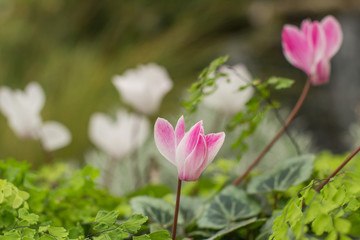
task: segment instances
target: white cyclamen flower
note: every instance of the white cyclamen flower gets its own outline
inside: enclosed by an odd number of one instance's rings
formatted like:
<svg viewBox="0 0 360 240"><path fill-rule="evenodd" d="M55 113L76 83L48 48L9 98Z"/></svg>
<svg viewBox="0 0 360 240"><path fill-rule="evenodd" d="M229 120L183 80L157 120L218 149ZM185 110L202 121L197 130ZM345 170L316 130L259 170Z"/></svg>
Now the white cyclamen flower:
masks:
<svg viewBox="0 0 360 240"><path fill-rule="evenodd" d="M119 92L122 97L123 101L135 108L138 111L145 114L150 115L154 114L158 109L162 99L166 93L168 93L172 88L173 84L166 69L154 63L150 63L146 65L140 65L135 69L127 70L123 75L119 76L114 76L113 83Z"/></svg>
<svg viewBox="0 0 360 240"><path fill-rule="evenodd" d="M253 96L254 90L251 86L239 92L239 88L251 82L252 79L250 74L244 65L238 64L230 68L230 67L225 66L220 67L219 72L227 74L227 77L221 77L216 80L217 89L210 95L205 97L203 101L205 105L209 107L228 114L234 114L243 108L248 100Z"/></svg>
<svg viewBox="0 0 360 240"><path fill-rule="evenodd" d="M149 133L149 123L146 118L133 114L128 113L125 111L121 110L117 112L116 120L102 113L96 113L91 117L89 127L89 135L91 140L95 145L115 159L120 159L134 151L137 148L145 141Z"/></svg>
<svg viewBox="0 0 360 240"><path fill-rule="evenodd" d="M45 103L45 95L40 85L35 82L31 82L26 87L24 91L18 90L12 90L7 87L0 87L0 110L7 118L10 126L18 137L26 139L31 139L40 140L45 150L52 151L65 146L69 144L71 140L71 135L68 129L60 123L52 122L43 123L41 118L40 113Z"/></svg>
<svg viewBox="0 0 360 240"><path fill-rule="evenodd" d="M18 137L23 138L33 138L33 139L37 137L38 130L41 126L42 123L40 113L44 105L45 101L45 97L44 93L42 89L38 83L32 82L27 85L24 91L18 90L13 90L7 87L0 87L0 110L7 118L10 126Z"/></svg>

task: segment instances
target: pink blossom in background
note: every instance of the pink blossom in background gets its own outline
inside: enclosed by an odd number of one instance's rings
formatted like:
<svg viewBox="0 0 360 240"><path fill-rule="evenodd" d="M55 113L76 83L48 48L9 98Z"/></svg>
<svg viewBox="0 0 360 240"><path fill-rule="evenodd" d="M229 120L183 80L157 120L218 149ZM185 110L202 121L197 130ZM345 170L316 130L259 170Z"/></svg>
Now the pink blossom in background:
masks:
<svg viewBox="0 0 360 240"><path fill-rule="evenodd" d="M343 37L341 26L334 16L326 16L321 22L315 21L312 22L307 19L302 22L300 30L298 27L291 25L285 25L282 32L282 45L284 54L287 60L294 66L304 71L309 77L313 85L323 84L328 82L330 73L330 60L338 51L342 43Z"/></svg>
<svg viewBox="0 0 360 240"><path fill-rule="evenodd" d="M213 160L223 144L225 137L225 133L223 132L205 135L202 121L200 121L193 126L189 131L185 133L185 125L184 118L180 117L174 130L172 126L166 119L158 118L155 124L154 134L156 146L161 154L169 161L174 164L177 168L180 180L187 181L196 181L205 169Z"/></svg>

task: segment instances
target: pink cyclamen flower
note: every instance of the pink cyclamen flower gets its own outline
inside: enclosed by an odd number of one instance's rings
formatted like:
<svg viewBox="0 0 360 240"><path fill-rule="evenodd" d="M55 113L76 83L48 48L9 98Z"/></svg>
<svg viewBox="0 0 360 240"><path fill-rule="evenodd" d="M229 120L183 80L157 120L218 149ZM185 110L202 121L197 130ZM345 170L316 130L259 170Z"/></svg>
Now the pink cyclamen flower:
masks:
<svg viewBox="0 0 360 240"><path fill-rule="evenodd" d="M171 124L166 120L162 118L158 118L155 124L154 134L155 142L160 153L169 161L174 164L177 168L180 180L187 181L196 181L204 170L213 160L223 144L225 138L225 134L224 132L205 135L202 121L200 121L193 126L186 134L185 131L185 124L183 116L181 116L174 130Z"/></svg>
<svg viewBox="0 0 360 240"><path fill-rule="evenodd" d="M321 22L315 21L312 22L308 19L303 21L300 29L292 25L285 25L282 32L282 45L284 54L286 58L291 64L305 72L309 77L313 85L323 84L328 82L330 73L330 60L337 52L342 44L343 36L341 27L338 21L332 16L326 16Z"/></svg>

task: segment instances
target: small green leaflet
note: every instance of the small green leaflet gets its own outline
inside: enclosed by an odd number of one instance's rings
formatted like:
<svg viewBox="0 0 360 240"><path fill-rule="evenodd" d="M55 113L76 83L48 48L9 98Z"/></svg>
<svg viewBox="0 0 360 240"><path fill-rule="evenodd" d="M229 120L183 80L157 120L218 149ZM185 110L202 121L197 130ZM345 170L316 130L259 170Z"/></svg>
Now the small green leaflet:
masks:
<svg viewBox="0 0 360 240"><path fill-rule="evenodd" d="M268 83L275 86L275 89L280 90L278 89L290 88L293 84L294 82L295 81L290 79L278 77L271 77L268 81Z"/></svg>
<svg viewBox="0 0 360 240"><path fill-rule="evenodd" d="M277 191L285 191L291 186L301 183L309 178L311 174L313 169L314 155L303 155L301 156L292 158L277 164L274 169L268 171L258 176L252 178L247 188L247 192L252 193L266 192Z"/></svg>
<svg viewBox="0 0 360 240"><path fill-rule="evenodd" d="M213 199L210 203L206 208L204 213L201 218L197 222L198 226L202 228L220 229L228 226L238 220L248 218L256 215L260 212L261 208L255 201L246 194L246 192L234 186L227 187L217 195Z"/></svg>
<svg viewBox="0 0 360 240"><path fill-rule="evenodd" d="M131 218L123 223L122 226L127 232L133 233L133 234L138 232L143 224L147 222L148 218L149 217L145 217L140 214L134 214L136 215L132 215Z"/></svg>
<svg viewBox="0 0 360 240"><path fill-rule="evenodd" d="M133 240L171 240L169 232L165 230L162 230L148 234L140 236L135 236L134 235Z"/></svg>
<svg viewBox="0 0 360 240"><path fill-rule="evenodd" d="M110 227L114 225L116 221L119 214L119 212L117 211L113 211L107 212L109 211L100 210L102 211L99 211L95 219L95 223L96 223L93 229L96 231L102 231L106 230Z"/></svg>
<svg viewBox="0 0 360 240"><path fill-rule="evenodd" d="M36 224L38 222L39 218L39 216L33 213L29 213L26 209L22 208L20 208L18 212L20 220L21 219L27 221L28 224L31 225Z"/></svg>

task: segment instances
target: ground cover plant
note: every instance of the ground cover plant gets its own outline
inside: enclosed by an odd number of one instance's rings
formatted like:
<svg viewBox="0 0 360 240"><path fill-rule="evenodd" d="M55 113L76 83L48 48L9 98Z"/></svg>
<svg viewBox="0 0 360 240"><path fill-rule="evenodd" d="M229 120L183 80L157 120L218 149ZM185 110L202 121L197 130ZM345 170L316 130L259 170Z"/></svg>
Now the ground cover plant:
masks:
<svg viewBox="0 0 360 240"><path fill-rule="evenodd" d="M282 44L284 54L289 63L303 71L308 76L298 101L286 120L279 110L281 103L274 101L272 97L273 92L281 93L291 87L294 81L283 77L272 77L268 79L253 79L243 65L231 66L227 64L229 56L220 57L211 62L199 75L183 102L183 115L169 117L169 121L156 115L163 97L173 86L167 70L154 63L143 65L114 77L112 82L130 111L116 108L115 114L95 113L91 118L89 126L89 137L98 149L87 154L85 166L61 163L52 157L51 152L70 143L71 134L64 125L57 122L43 122L40 113L45 101L45 94L38 83L30 83L24 90L12 90L7 87L0 88L0 110L8 120L9 126L18 137L39 141L48 163L37 169L25 162L6 158L0 164L0 239L96 239L133 239L137 240L186 239L356 239L360 238L359 226L360 222L360 166L356 155L360 148L356 148L351 154L333 155L325 151L314 154L307 150L300 134L295 134L290 128L311 87L330 83L330 60L340 49L343 39L341 26L335 17L327 16L320 21L304 20L300 26L285 25L282 32ZM281 125L278 131L268 139L259 131L269 118ZM261 148L253 159L247 159L246 165L242 165L253 144ZM277 149L275 155L265 158L271 149ZM275 126L265 127L267 134ZM285 150L280 151L277 145L283 145ZM203 108L212 116L207 118Z"/></svg>

